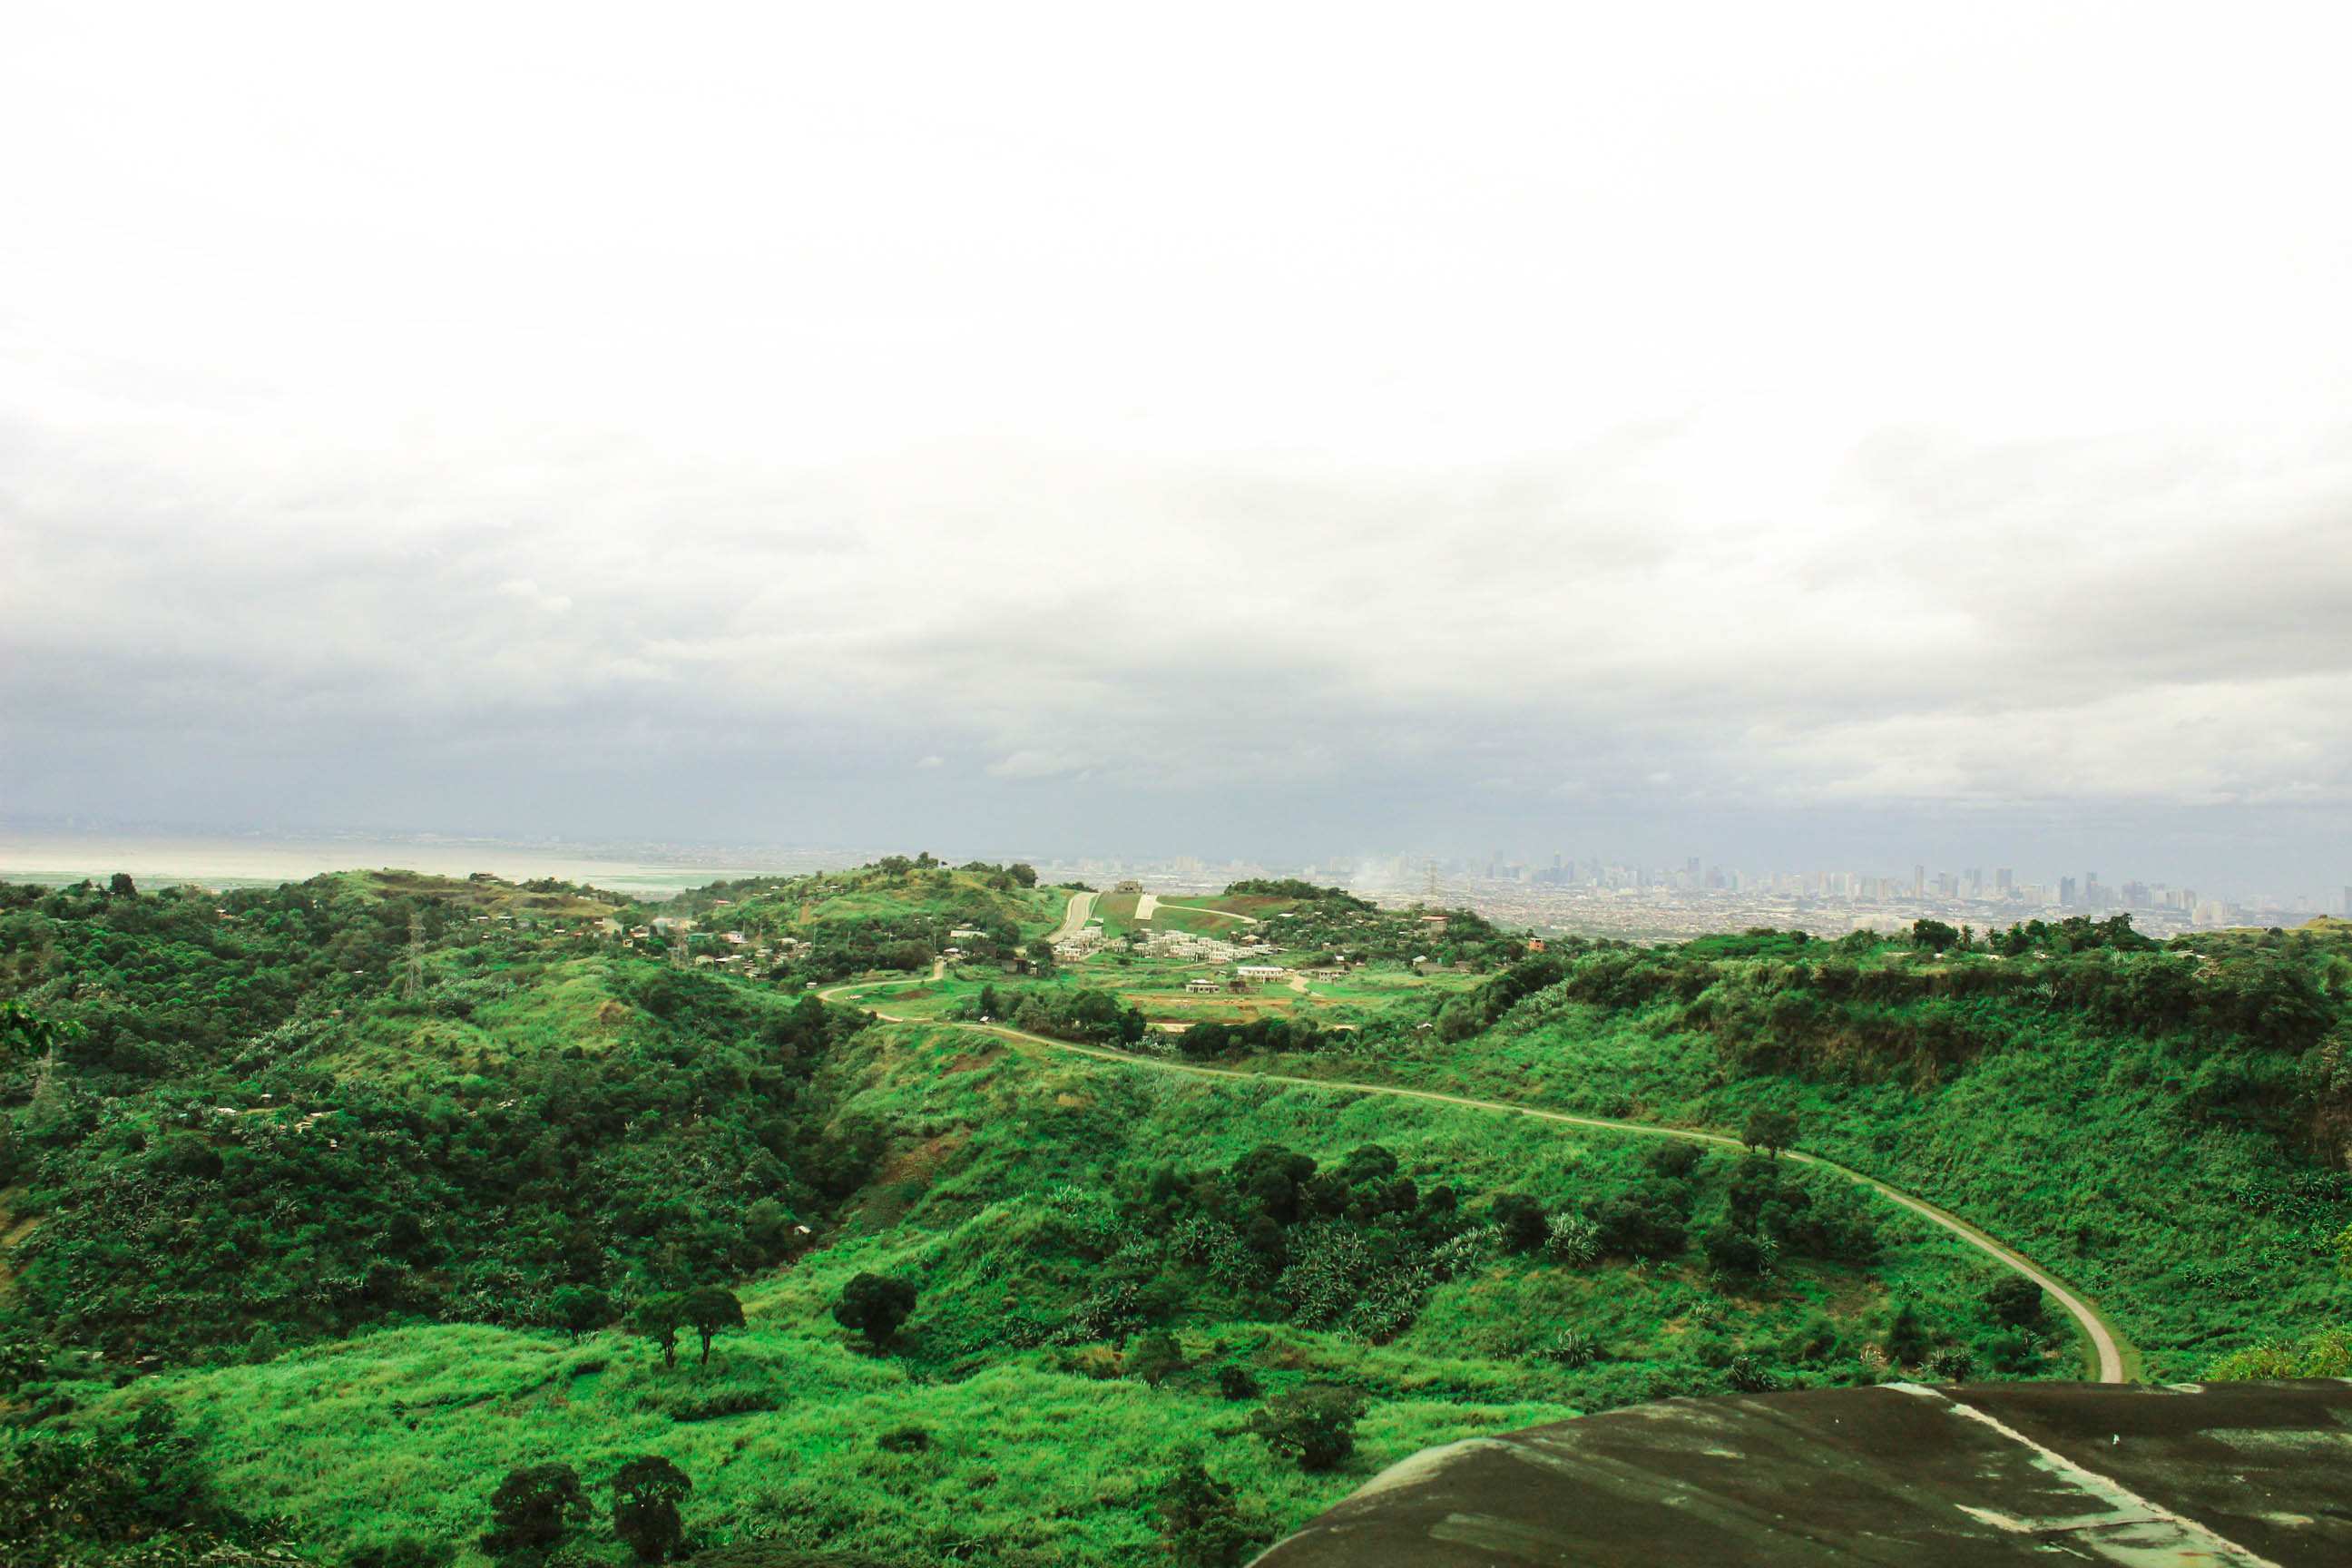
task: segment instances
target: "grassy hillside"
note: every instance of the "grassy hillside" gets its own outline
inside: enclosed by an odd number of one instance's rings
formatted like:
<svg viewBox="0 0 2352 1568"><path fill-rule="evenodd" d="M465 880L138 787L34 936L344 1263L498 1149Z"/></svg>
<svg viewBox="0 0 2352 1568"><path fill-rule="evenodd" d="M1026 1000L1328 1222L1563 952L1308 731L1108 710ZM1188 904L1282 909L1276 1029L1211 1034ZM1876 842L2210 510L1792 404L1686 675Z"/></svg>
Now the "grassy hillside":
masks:
<svg viewBox="0 0 2352 1568"><path fill-rule="evenodd" d="M1941 953L1907 942L1718 939L1654 952L1581 942L1454 995L1399 1003L1383 1025L1326 1038L1284 1070L1390 1079L1497 1095L1543 1106L1679 1125L1737 1129L1759 1103L1800 1112L1806 1146L1953 1208L2091 1291L2147 1350L2150 1376L2193 1376L2218 1355L2352 1317L2336 1247L2352 1218L2352 1186L2343 1171L2352 1106L2345 1001L2352 963L2343 934L2317 926L2303 932L2217 935L2168 949L2074 933L2084 945Z"/></svg>
<svg viewBox="0 0 2352 1568"><path fill-rule="evenodd" d="M0 888L0 997L8 1000L0 1309L0 1553L36 1563L310 1561L386 1568L483 1562L493 1499L512 1475L562 1465L597 1497L564 1548L579 1562L624 1562L607 1487L626 1461L658 1455L688 1477L684 1550L744 1545L903 1563L1115 1563L1179 1545L1208 1563L1293 1525L1414 1447L1551 1416L1675 1394L1916 1376L2072 1376L2081 1363L2071 1326L1960 1242L1846 1182L1769 1158L1329 1089L1176 1075L1157 1058L1416 1085L1665 1124L1738 1129L1759 1109L1796 1112L1803 1145L1948 1205L2083 1285L2142 1343L2152 1374L2330 1363L2347 1303L2333 1252L2351 1218L2343 934L2248 932L2158 950L2118 924L1822 944L1776 932L1652 950L1570 941L1544 952L1461 911L1377 910L1329 889L1238 886L1289 973L1258 981L1115 945L1055 973L1006 973L1064 907L1023 868L944 867L919 858L823 876L718 885L655 909L576 889L356 873L255 893ZM688 1289L731 1290L746 1321L673 1365L630 1321ZM983 1012L1058 1037L1128 1045L1144 1058L1106 1063L958 1027ZM852 1333L834 1309L877 1289L912 1292L903 1327Z"/></svg>
<svg viewBox="0 0 2352 1568"><path fill-rule="evenodd" d="M709 1368L667 1371L644 1340L480 1326L407 1327L318 1342L269 1362L151 1376L118 1391L65 1379L46 1393L79 1402L68 1423L104 1423L160 1398L199 1431L223 1485L282 1514L303 1542L330 1557L400 1538L462 1543L483 1526L488 1492L510 1468L560 1456L593 1477L636 1452L662 1453L695 1478L692 1526L706 1543L752 1536L907 1562L1118 1562L1147 1551L1159 1535L1154 1489L1188 1446L1199 1446L1261 1535L1299 1522L1389 1461L1430 1444L1646 1396L1732 1387L1743 1366L1819 1381L1866 1376L1860 1348L1890 1336L1983 1338L1984 1267L1891 1209L1867 1216L1873 1263L1795 1257L1770 1280L1730 1285L1695 1263L1525 1253L1491 1225L1505 1191L1560 1213L1590 1196L1661 1182L1643 1142L1311 1090L1239 1089L982 1047L956 1030L871 1031L824 1068L815 1087L848 1122L883 1128L882 1160L824 1249L742 1285L749 1329L719 1340ZM1368 1401L1355 1455L1328 1473L1302 1472L1243 1429L1267 1398L1308 1384L1342 1384ZM1306 1207L1252 1238L1264 1193L1189 1195L1270 1143L1310 1158L1328 1181L1373 1144L1394 1157L1394 1172L1356 1181L1328 1216ZM866 1269L914 1280L919 1306L887 1355L870 1354L827 1314L845 1280ZM1184 1363L1150 1384L1137 1354L1154 1328L1171 1330ZM1725 1203L1734 1162L1684 1173L1700 1213ZM920 1453L892 1453L877 1439L911 1426L928 1435ZM1259 1392L1228 1398L1233 1368ZM1361 1214L1368 1188L1389 1215Z"/></svg>

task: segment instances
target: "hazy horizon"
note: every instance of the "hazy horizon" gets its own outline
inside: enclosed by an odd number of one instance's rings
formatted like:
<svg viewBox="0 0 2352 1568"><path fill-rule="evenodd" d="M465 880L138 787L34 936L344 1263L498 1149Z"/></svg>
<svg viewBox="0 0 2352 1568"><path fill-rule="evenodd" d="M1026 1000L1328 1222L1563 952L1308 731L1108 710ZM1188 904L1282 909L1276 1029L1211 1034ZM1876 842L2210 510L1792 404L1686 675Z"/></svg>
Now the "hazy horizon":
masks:
<svg viewBox="0 0 2352 1568"><path fill-rule="evenodd" d="M647 27L568 9L417 7L380 22L297 7L91 5L28 14L0 76L0 819L715 846L1307 861L1395 852L1894 869L2001 865L2334 901L2352 872L2352 128L2336 78L2352 17L2310 6L1990 5L1934 16L1856 5L1462 11L1438 27L1318 7L1195 7L1178 24L1073 6L701 12Z"/></svg>

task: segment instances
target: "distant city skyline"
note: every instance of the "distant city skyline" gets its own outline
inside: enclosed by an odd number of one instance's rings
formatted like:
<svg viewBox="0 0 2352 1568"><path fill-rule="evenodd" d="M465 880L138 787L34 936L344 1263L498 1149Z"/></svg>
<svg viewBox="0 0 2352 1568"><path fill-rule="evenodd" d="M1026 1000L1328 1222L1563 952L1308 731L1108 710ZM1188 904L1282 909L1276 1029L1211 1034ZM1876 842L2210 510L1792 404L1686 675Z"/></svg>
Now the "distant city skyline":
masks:
<svg viewBox="0 0 2352 1568"><path fill-rule="evenodd" d="M2352 913L2352 884L2315 891L2204 885L2151 875L2107 875L2097 868L2031 874L2002 865L1942 868L1919 860L1900 870L1742 867L1692 855L1654 860L1554 853L1538 860L1401 850L1313 857L1054 853L1049 846L973 851L919 834L867 847L380 833L362 830L168 835L110 830L97 823L0 824L0 879L98 880L116 870L213 883L295 879L321 871L390 865L443 873L488 869L517 878L554 876L657 896L719 879L847 867L890 854L928 849L950 860L1027 858L1055 878L1154 875L1174 887L1203 890L1245 876L1299 876L1397 900L1428 893L1539 923L1619 925L1640 931L1737 929L1762 912L1881 929L1927 912L1992 927L2036 918L2127 913L2157 931ZM1593 901L1629 895L1637 900L1598 920Z"/></svg>

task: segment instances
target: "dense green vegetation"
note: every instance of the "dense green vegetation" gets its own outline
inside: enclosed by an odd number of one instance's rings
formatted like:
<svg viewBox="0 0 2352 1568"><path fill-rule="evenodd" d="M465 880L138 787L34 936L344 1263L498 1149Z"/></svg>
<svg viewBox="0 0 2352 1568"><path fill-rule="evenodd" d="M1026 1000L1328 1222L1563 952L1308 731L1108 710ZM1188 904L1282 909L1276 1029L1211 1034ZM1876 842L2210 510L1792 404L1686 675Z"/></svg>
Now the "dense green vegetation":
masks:
<svg viewBox="0 0 2352 1568"><path fill-rule="evenodd" d="M2219 1354L2352 1316L2330 1249L2352 1219L2352 1184L2342 1170L2352 1112L2347 942L2336 931L2221 933L2163 946L2137 936L2125 920L1891 941L1864 933L1824 943L1770 931L1654 949L1569 939L1454 997L1416 997L1358 1035L1335 1037L1291 1069L1486 1090L1533 1104L1679 1125L1736 1127L1759 1096L1802 1111L1809 1147L1957 1210L2090 1290L2147 1349L2151 1373L2193 1375Z"/></svg>
<svg viewBox="0 0 2352 1568"><path fill-rule="evenodd" d="M1545 952L1464 911L1386 910L1306 884L1237 884L1220 900L1294 969L1343 976L1187 997L1182 979L1118 950L1044 978L1010 973L1065 904L1025 867L945 867L925 855L840 873L717 885L654 907L572 886L357 873L257 892L0 887L1 1173L0 1549L39 1564L308 1562L386 1568L561 1558L615 1565L702 1552L712 1568L827 1563L1229 1563L1417 1447L1664 1394L1919 1377L2074 1375L2077 1342L2034 1289L1937 1228L1777 1149L1819 1152L1956 1208L2089 1289L2143 1347L2152 1373L2336 1374L2343 1357L2352 1064L2342 1061L2352 954L2330 928L2151 944L2120 921L1817 941L1772 931L1657 948L1556 939ZM1447 1089L1643 1122L1744 1134L1748 1152L1325 1088L1184 1075L1182 1064ZM838 981L894 976L872 998L925 1022L879 1026ZM1072 1057L1044 1039L1136 1051L1133 1064Z"/></svg>
<svg viewBox="0 0 2352 1568"><path fill-rule="evenodd" d="M265 1330L287 1344L379 1321L540 1322L554 1290L668 1289L728 1279L789 1257L804 1243L803 1217L857 1185L872 1150L817 1131L828 1111L804 1094L811 1073L864 1019L811 998L730 984L628 954L455 922L446 907L327 879L270 893L123 895L10 889L0 938L30 999L71 1035L51 1056L18 1061L0 1087L16 1107L7 1157L15 1212L39 1224L9 1255L14 1279L0 1326L16 1342L89 1346L120 1363L219 1352Z"/></svg>

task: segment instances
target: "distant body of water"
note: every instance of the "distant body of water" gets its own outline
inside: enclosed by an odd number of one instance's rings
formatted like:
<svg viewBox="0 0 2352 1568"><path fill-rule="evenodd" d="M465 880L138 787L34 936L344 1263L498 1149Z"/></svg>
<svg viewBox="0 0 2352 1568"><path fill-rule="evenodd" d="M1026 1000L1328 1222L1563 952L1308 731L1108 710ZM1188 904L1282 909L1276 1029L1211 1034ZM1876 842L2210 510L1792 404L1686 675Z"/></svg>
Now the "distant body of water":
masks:
<svg viewBox="0 0 2352 1568"><path fill-rule="evenodd" d="M68 884L87 878L102 884L116 871L127 872L144 887L193 883L213 888L298 882L325 871L394 868L462 877L479 870L516 881L551 878L648 897L664 896L716 880L814 869L846 860L789 851L702 856L689 850L601 849L592 845L516 845L487 840L373 838L360 836L310 838L127 837L100 834L37 836L0 832L0 880Z"/></svg>

